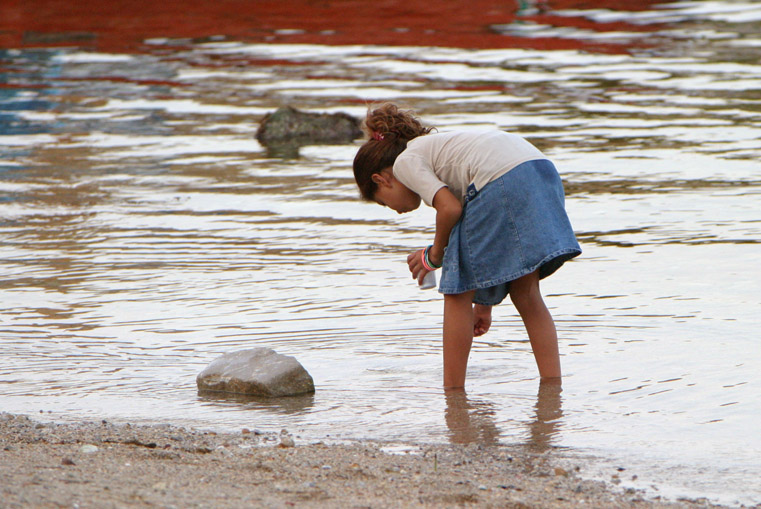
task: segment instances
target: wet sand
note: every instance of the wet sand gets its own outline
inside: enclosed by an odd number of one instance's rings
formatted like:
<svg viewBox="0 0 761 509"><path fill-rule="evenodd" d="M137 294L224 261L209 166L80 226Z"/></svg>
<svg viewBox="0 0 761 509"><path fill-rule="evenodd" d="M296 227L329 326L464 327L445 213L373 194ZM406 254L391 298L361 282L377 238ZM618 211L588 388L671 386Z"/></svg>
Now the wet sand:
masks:
<svg viewBox="0 0 761 509"><path fill-rule="evenodd" d="M616 488L619 473L608 483L580 479L576 471L579 466L556 449L538 453L526 448L467 445L387 444L360 442L345 444L306 443L286 432L268 435L251 428L228 434L192 430L165 425L140 426L82 422L73 424L47 423L16 415L0 413L0 506L7 508L28 507L322 507L467 507L548 508L571 507L609 508L614 507L719 507L703 501L681 501L646 500L640 492Z"/></svg>

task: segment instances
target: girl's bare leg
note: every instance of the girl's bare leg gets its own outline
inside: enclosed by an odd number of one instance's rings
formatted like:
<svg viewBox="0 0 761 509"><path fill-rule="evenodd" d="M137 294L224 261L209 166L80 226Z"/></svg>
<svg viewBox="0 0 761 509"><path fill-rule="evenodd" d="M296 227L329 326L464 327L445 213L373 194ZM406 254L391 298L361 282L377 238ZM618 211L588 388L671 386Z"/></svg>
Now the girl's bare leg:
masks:
<svg viewBox="0 0 761 509"><path fill-rule="evenodd" d="M474 291L457 294L448 294L444 296L443 343L443 355L444 385L445 389L462 388L465 381L468 359L473 339L474 330L473 299Z"/></svg>
<svg viewBox="0 0 761 509"><path fill-rule="evenodd" d="M510 283L510 296L523 321L527 331L541 378L546 379L561 377L561 369L556 328L552 316L544 303L540 292L538 272L533 272Z"/></svg>

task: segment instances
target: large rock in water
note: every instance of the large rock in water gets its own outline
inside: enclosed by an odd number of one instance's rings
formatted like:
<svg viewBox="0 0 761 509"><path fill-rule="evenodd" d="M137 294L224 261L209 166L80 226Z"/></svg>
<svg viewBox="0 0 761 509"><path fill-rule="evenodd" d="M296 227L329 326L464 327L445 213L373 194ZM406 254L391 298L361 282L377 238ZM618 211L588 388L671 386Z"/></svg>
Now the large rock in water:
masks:
<svg viewBox="0 0 761 509"><path fill-rule="evenodd" d="M197 377L197 384L199 391L212 391L268 397L290 396L315 392L313 378L294 357L278 354L272 349L260 347L225 354L211 362Z"/></svg>
<svg viewBox="0 0 761 509"><path fill-rule="evenodd" d="M271 145L294 144L303 145L320 143L325 144L334 144L349 143L363 134L360 128L360 120L345 113L323 114L302 112L292 107L281 107L274 112L265 116L262 121L256 135L256 139L265 146Z"/></svg>

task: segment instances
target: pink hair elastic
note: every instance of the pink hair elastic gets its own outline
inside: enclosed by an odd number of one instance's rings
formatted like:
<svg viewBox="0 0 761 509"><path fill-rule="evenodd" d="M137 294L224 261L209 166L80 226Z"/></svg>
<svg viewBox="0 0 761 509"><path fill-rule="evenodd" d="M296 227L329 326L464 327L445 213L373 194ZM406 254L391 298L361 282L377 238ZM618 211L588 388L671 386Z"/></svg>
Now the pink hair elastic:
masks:
<svg viewBox="0 0 761 509"><path fill-rule="evenodd" d="M373 132L373 134L372 136L374 140L380 141L384 140L384 135L381 133L377 132Z"/></svg>

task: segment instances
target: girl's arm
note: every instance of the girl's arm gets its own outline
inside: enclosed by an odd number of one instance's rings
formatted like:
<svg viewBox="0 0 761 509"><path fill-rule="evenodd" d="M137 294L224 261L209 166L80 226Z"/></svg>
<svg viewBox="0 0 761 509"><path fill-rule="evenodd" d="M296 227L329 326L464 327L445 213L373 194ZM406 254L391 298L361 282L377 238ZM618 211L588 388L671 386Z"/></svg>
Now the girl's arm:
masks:
<svg viewBox="0 0 761 509"><path fill-rule="evenodd" d="M437 265L441 265L444 255L444 251L448 244L451 231L459 220L462 213L462 206L459 201L447 187L442 187L435 195L432 203L436 211L436 229L433 246L429 252L429 257L431 261Z"/></svg>
<svg viewBox="0 0 761 509"><path fill-rule="evenodd" d="M430 261L437 265L441 265L444 255L444 251L447 246L451 231L459 219L462 213L462 206L459 201L451 192L447 187L442 187L434 196L432 205L436 210L436 229L433 245L429 252L429 257ZM412 253L408 257L408 264L413 276L420 283L427 272L423 266L421 259L423 249Z"/></svg>

